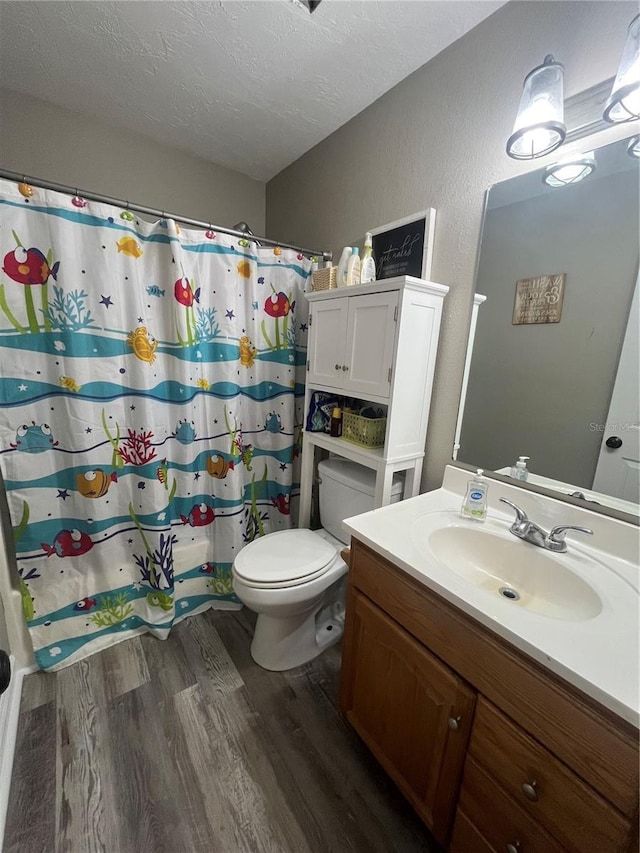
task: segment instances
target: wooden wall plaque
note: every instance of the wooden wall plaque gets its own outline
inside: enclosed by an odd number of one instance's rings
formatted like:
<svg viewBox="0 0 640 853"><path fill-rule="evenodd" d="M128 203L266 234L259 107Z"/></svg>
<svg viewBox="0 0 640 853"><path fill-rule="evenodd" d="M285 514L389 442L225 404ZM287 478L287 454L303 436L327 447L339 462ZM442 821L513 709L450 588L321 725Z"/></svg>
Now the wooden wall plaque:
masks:
<svg viewBox="0 0 640 853"><path fill-rule="evenodd" d="M526 324L559 323L561 318L566 278L566 273L562 273L518 280L516 286L512 325Z"/></svg>

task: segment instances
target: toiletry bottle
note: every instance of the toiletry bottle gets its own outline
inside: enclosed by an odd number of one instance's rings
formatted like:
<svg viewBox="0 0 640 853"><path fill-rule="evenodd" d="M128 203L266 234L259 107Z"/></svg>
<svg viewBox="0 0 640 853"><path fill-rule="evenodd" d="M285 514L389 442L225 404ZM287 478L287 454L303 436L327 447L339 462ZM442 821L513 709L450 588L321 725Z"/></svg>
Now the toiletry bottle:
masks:
<svg viewBox="0 0 640 853"><path fill-rule="evenodd" d="M466 494L462 504L461 515L466 518L481 522L485 522L487 515L487 501L488 485L485 479L482 477L483 469L478 469L476 476L468 481Z"/></svg>
<svg viewBox="0 0 640 853"><path fill-rule="evenodd" d="M529 474L529 472L526 466L526 461L531 458L527 456L520 456L518 460L511 469L510 474L511 477L517 480L523 481L527 481Z"/></svg>
<svg viewBox="0 0 640 853"><path fill-rule="evenodd" d="M311 272L311 276L306 280L305 288L305 292L313 292L313 278L319 267L318 263L317 258L312 258Z"/></svg>
<svg viewBox="0 0 640 853"><path fill-rule="evenodd" d="M338 407L334 407L331 418L330 423L330 435L333 437L341 437L342 433L342 410Z"/></svg>
<svg viewBox="0 0 640 853"><path fill-rule="evenodd" d="M360 284L360 260L358 247L354 247L351 255L348 260L346 278L346 285L349 286Z"/></svg>
<svg viewBox="0 0 640 853"><path fill-rule="evenodd" d="M345 287L347 284L347 268L349 259L352 253L352 247L347 246L343 248L339 262L337 272L337 287Z"/></svg>
<svg viewBox="0 0 640 853"><path fill-rule="evenodd" d="M364 284L375 281L376 277L376 270L375 261L372 248L372 236L370 232L366 232L364 250L361 262L360 283Z"/></svg>

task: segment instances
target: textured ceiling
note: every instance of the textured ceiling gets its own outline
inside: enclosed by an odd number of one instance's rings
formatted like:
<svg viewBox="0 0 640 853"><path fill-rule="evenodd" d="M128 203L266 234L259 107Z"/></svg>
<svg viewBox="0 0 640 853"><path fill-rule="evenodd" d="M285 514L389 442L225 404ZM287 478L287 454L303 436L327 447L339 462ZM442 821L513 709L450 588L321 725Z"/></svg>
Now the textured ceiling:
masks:
<svg viewBox="0 0 640 853"><path fill-rule="evenodd" d="M1 85L126 128L262 180L272 177L502 5L498 0L425 2L420 0L325 0L312 15L291 0L226 0L222 2L133 2L11 2L0 0L0 77Z"/></svg>

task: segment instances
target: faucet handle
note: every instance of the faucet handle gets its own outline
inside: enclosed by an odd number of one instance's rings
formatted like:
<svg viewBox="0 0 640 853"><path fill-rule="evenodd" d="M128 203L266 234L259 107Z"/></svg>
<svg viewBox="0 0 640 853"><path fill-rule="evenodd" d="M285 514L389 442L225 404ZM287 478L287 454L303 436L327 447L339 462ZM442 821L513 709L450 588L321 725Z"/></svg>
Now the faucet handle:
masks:
<svg viewBox="0 0 640 853"><path fill-rule="evenodd" d="M498 500L507 504L514 510L516 514L516 518L514 522L515 525L523 524L529 521L528 517L525 511L520 507L516 504L509 500L503 497Z"/></svg>
<svg viewBox="0 0 640 853"><path fill-rule="evenodd" d="M582 526L566 525L560 525L552 528L547 537L545 547L549 550L565 553L567 549L565 538L567 531L575 531L590 535L593 535L593 530Z"/></svg>

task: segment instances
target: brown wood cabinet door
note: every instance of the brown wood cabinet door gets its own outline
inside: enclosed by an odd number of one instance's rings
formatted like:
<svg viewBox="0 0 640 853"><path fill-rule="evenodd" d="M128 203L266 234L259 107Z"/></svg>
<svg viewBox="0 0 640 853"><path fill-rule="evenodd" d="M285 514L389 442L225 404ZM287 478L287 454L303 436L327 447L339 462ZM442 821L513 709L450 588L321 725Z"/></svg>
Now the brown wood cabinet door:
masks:
<svg viewBox="0 0 640 853"><path fill-rule="evenodd" d="M350 596L348 615L351 624L345 634L341 697L343 713L430 828L437 840L444 844L449 831L470 728L475 696L471 688L366 597L354 590Z"/></svg>

